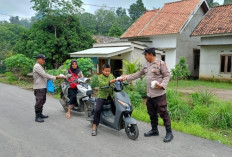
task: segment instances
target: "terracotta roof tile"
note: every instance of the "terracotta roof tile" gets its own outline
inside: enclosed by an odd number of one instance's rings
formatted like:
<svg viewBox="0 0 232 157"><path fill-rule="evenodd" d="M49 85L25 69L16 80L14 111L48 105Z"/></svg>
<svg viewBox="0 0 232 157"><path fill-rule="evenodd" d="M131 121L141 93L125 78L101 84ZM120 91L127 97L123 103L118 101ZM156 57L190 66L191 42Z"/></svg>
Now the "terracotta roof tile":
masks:
<svg viewBox="0 0 232 157"><path fill-rule="evenodd" d="M195 30L192 35L196 35L194 36L201 35L206 35L221 34L232 33L232 5L224 5L222 6L212 7L202 20Z"/></svg>
<svg viewBox="0 0 232 157"><path fill-rule="evenodd" d="M157 10L153 10L145 12L137 21L133 24L132 25L122 36L122 38L131 37L137 36L142 30L149 22L157 13L159 10L158 8Z"/></svg>
<svg viewBox="0 0 232 157"><path fill-rule="evenodd" d="M179 33L179 32L183 26L185 24L192 13L197 6L202 0L182 0L176 2L166 3L162 9L157 12L157 10L156 9L156 13L152 14L151 13L148 15L149 12L147 12L142 16L123 34L122 38L126 38L142 36L149 36L165 34L174 34Z"/></svg>

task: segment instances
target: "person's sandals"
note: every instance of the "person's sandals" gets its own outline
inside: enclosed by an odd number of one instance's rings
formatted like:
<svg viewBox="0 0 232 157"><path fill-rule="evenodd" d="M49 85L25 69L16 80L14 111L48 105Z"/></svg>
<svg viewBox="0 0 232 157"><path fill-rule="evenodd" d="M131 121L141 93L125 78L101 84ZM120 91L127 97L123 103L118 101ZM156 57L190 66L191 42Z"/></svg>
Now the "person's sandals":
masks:
<svg viewBox="0 0 232 157"><path fill-rule="evenodd" d="M92 130L92 136L97 136L97 128L96 130Z"/></svg>

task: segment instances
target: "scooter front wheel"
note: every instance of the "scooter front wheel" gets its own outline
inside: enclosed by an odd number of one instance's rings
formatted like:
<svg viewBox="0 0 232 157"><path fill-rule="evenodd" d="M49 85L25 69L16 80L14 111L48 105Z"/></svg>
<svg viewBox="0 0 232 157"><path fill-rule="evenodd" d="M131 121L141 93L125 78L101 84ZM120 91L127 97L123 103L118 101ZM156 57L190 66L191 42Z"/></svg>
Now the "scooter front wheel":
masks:
<svg viewBox="0 0 232 157"><path fill-rule="evenodd" d="M136 140L138 138L139 134L139 132L137 124L130 124L126 126L125 127L125 131L129 139Z"/></svg>

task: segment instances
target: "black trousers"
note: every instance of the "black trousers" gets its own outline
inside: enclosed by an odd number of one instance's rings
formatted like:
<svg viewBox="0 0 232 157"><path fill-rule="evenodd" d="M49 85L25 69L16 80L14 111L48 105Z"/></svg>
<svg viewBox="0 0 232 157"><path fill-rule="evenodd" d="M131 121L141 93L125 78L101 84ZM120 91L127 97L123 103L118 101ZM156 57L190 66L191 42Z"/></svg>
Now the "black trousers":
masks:
<svg viewBox="0 0 232 157"><path fill-rule="evenodd" d="M77 93L77 89L75 89L69 88L68 91L68 96L70 100L69 103L69 105L76 105L77 103L76 97Z"/></svg>
<svg viewBox="0 0 232 157"><path fill-rule="evenodd" d="M94 112L94 117L93 124L94 124L98 125L100 122L100 117L102 109L104 104L107 103L107 99L105 99L97 98L96 107L95 111Z"/></svg>
<svg viewBox="0 0 232 157"><path fill-rule="evenodd" d="M146 102L148 114L149 114L151 122L151 126L153 127L158 125L158 113L163 120L165 126L171 125L171 122L169 114L167 108L166 94L164 94L164 95L152 98L148 97L147 98L147 102Z"/></svg>
<svg viewBox="0 0 232 157"><path fill-rule="evenodd" d="M34 108L35 108L35 112L38 113L42 113L43 107L44 103L45 105L46 99L46 95L47 89L45 88L41 89L35 89L34 92L35 97L36 101Z"/></svg>

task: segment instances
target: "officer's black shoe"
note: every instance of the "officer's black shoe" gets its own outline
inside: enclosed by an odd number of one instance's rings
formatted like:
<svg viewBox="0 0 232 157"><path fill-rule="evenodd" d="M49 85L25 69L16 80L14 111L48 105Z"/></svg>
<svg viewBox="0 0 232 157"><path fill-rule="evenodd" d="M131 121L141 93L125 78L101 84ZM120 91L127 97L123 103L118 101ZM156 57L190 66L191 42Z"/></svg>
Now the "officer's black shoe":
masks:
<svg viewBox="0 0 232 157"><path fill-rule="evenodd" d="M37 113L35 119L36 122L40 122L40 123L45 121L41 118L41 113Z"/></svg>
<svg viewBox="0 0 232 157"><path fill-rule="evenodd" d="M41 118L48 118L50 116L46 115L43 115L41 112Z"/></svg>
<svg viewBox="0 0 232 157"><path fill-rule="evenodd" d="M163 142L165 142L166 143L171 141L174 137L172 133L171 126L166 126L166 135L164 139L163 138Z"/></svg>
<svg viewBox="0 0 232 157"><path fill-rule="evenodd" d="M159 136L159 132L158 129L154 130L155 129L150 130L149 132L145 133L144 134L145 137L155 136Z"/></svg>

